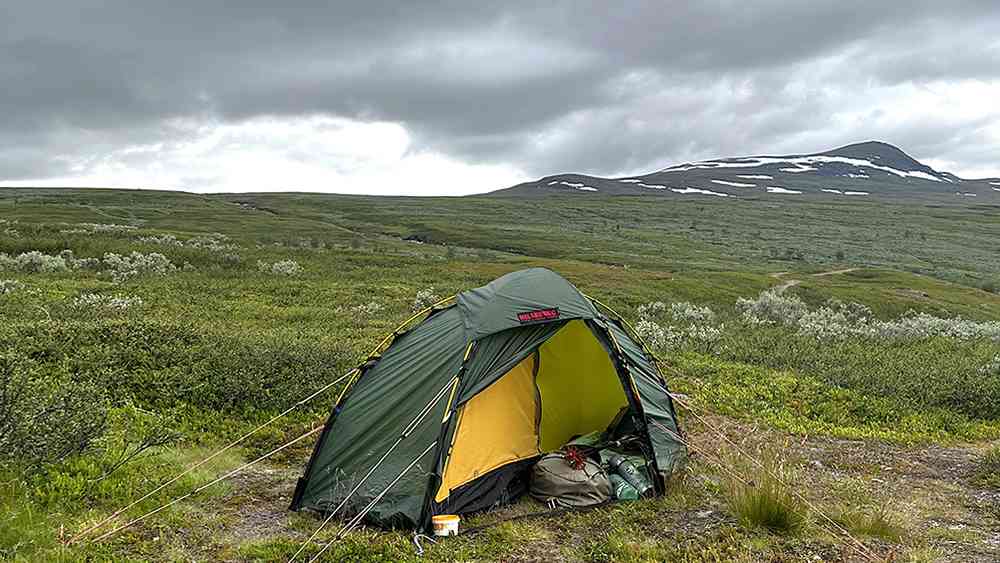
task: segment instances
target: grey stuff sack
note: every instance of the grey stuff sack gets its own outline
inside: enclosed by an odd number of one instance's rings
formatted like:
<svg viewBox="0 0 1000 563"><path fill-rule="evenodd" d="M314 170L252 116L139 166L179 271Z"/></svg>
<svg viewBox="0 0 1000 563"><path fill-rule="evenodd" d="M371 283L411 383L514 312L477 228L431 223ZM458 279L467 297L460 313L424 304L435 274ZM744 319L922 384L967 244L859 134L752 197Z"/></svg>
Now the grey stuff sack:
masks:
<svg viewBox="0 0 1000 563"><path fill-rule="evenodd" d="M612 493L608 475L598 464L590 460L586 460L582 469L575 469L567 462L562 453L557 452L542 457L533 468L530 489L531 496L540 501L554 507L576 507L589 506L609 501Z"/></svg>

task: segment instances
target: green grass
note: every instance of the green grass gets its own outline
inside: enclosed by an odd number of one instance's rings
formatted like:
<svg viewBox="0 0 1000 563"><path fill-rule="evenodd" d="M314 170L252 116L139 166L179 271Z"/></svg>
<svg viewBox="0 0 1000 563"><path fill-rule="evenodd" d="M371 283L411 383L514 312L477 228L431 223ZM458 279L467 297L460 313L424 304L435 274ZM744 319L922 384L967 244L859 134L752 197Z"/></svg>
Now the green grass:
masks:
<svg viewBox="0 0 1000 563"><path fill-rule="evenodd" d="M746 462L728 463L727 466L745 469L738 472L747 477L738 478L734 475L729 480L726 487L729 507L742 525L748 528L762 528L772 532L783 534L796 534L802 531L807 524L809 515L807 506L790 490L789 484L797 481L794 475L772 457L763 461L763 467L752 467L746 469Z"/></svg>
<svg viewBox="0 0 1000 563"><path fill-rule="evenodd" d="M834 516L835 521L856 536L877 538L887 541L898 541L905 533L903 527L898 518L892 513L886 504L867 509L849 508L840 512Z"/></svg>
<svg viewBox="0 0 1000 563"><path fill-rule="evenodd" d="M983 452L978 462L974 478L976 482L994 489L1000 489L1000 446L993 446Z"/></svg>

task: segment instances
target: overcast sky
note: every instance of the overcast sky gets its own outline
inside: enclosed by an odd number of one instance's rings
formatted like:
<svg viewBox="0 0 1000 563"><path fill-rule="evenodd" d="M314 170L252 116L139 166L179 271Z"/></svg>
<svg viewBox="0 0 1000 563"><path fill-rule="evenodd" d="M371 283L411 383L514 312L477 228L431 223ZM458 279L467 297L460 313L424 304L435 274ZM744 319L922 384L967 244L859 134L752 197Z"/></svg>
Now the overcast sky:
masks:
<svg viewBox="0 0 1000 563"><path fill-rule="evenodd" d="M430 195L483 192L553 173L633 174L689 160L724 156L813 152L874 138L892 143L934 167L967 177L1000 176L1000 1L755 0L670 2L558 2L367 2L242 0L228 2L34 1L4 5L0 24L0 185L71 185L223 191L296 190Z"/></svg>

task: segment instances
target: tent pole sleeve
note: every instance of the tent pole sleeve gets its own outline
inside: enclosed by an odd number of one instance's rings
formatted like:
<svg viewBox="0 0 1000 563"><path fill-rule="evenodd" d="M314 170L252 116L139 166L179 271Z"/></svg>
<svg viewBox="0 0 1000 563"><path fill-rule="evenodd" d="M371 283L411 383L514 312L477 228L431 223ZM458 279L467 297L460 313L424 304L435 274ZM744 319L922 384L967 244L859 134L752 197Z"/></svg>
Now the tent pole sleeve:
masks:
<svg viewBox="0 0 1000 563"><path fill-rule="evenodd" d="M601 301L595 298L585 294L582 295L593 303L603 308L614 316L618 321L622 323L627 330L640 344L645 352L651 356L654 360L659 361L659 359L652 351L633 326L620 314L615 310Z"/></svg>
<svg viewBox="0 0 1000 563"><path fill-rule="evenodd" d="M339 394L329 415L324 426L324 430L317 441L311 454L302 477L298 479L293 495L290 510L298 510L305 487L310 478L315 458L331 427L346 395L360 379L363 374L368 368L364 365L375 359L385 345L391 345L393 339L399 335L402 330L419 317L457 298L456 294L440 300L430 306L423 309L410 316L382 339L368 354L365 361L351 374L352 376Z"/></svg>
<svg viewBox="0 0 1000 563"><path fill-rule="evenodd" d="M435 462L428 478L428 484L423 505L423 511L418 528L428 529L431 517L431 507L437 491L443 477L444 467L447 462L454 439L454 433L451 440L448 440L448 433L452 428L456 433L458 421L454 415L457 409L454 401L458 398L453 394L449 402L441 427L437 444L439 444L435 458ZM455 377L456 381L456 390L461 384L463 376L466 372L468 364L476 348L476 341L472 340L467 346L461 367Z"/></svg>

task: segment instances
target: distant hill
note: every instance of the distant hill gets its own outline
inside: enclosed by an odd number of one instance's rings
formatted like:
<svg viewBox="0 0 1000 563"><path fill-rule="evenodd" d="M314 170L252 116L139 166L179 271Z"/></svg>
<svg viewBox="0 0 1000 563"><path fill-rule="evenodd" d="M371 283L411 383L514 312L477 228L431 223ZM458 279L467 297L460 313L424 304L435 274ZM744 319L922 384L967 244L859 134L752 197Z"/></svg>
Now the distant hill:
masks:
<svg viewBox="0 0 1000 563"><path fill-rule="evenodd" d="M599 195L637 195L690 196L732 198L763 197L800 197L845 198L870 197L900 199L935 199L1000 201L1000 178L964 179L951 173L938 171L916 160L895 146L882 142L870 141L846 146L820 153L777 156L729 157L675 165L649 174L616 178L607 178L576 174L559 174L494 192L489 195L531 197L560 194Z"/></svg>

